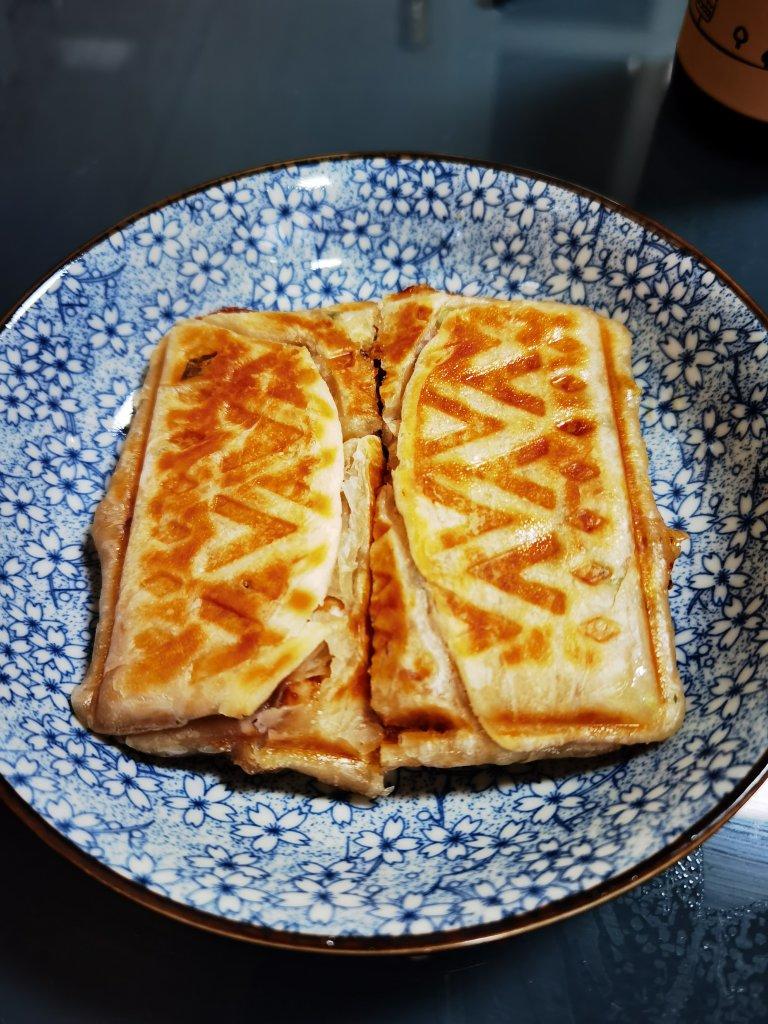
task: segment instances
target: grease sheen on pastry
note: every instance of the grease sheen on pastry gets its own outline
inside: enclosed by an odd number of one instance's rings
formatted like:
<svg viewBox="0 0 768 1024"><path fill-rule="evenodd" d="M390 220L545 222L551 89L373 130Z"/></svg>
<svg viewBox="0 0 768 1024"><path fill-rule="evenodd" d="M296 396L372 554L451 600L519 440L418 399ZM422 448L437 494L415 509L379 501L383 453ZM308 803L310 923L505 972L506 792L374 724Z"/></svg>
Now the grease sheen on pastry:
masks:
<svg viewBox="0 0 768 1024"><path fill-rule="evenodd" d="M177 325L163 340L152 358L135 417L107 493L97 511L93 531L102 566L100 617L89 674L72 696L77 715L92 729L123 736L131 746L156 754L227 753L248 772L295 768L331 784L376 795L384 789L379 760L381 731L367 697L369 557L373 504L382 469L375 390L375 368L362 349L372 341L375 306L361 303L289 315L226 311Z"/></svg>
<svg viewBox="0 0 768 1024"><path fill-rule="evenodd" d="M92 528L102 567L100 615L89 673L72 697L76 713L91 729L120 736L133 748L166 757L197 753L224 754L248 772L296 769L331 785L375 796L386 792L385 772L401 766L448 767L594 754L625 744L664 739L680 725L684 708L666 592L677 546L654 504L630 364L631 340L626 329L583 308L545 302L471 299L418 286L380 301L285 313L228 309L177 324L161 342L152 358L125 446Z"/></svg>
<svg viewBox="0 0 768 1024"><path fill-rule="evenodd" d="M675 548L654 504L637 413L637 390L630 375L630 337L623 328L584 309L552 303L474 301L440 297L420 289L392 300L389 330L379 342L383 369L395 378L385 396L384 417L392 433L393 497L380 499L372 553L374 645L372 699L388 731L381 757L385 765L424 763L449 765L595 752L621 744L662 739L678 727L684 712L666 591ZM397 318L404 324L405 339L398 337ZM399 671L396 695L389 679ZM423 316L408 314L411 302Z"/></svg>

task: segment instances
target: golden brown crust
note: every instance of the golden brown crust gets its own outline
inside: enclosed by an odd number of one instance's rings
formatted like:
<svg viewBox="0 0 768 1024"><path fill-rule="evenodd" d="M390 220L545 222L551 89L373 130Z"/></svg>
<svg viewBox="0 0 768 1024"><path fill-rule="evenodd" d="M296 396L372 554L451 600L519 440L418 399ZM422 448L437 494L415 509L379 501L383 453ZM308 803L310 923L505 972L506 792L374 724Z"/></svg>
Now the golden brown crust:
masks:
<svg viewBox="0 0 768 1024"><path fill-rule="evenodd" d="M450 294L438 292L424 285L416 285L402 292L388 296L381 303L375 343L371 354L380 361L384 374L379 390L384 424L384 438L393 450L393 454L400 421L400 407L404 389L419 353L429 336L431 324L438 310L453 298Z"/></svg>
<svg viewBox="0 0 768 1024"><path fill-rule="evenodd" d="M658 515L650 488L626 330L583 309L543 303L464 299L419 286L384 300L286 314L224 309L178 329L187 339L155 354L123 454L93 527L104 580L92 665L72 700L79 717L92 728L129 734L128 744L157 754L226 753L249 773L294 768L334 785L375 796L384 791L382 772L402 765L447 767L595 754L622 743L660 739L678 728L684 711L666 590L678 545ZM168 666L194 662L206 630L220 638L243 608L221 600L204 615L178 606L177 572L163 554L152 553L154 604L169 606L152 620L159 639L138 677L153 675L157 702L147 701L145 683L132 695L123 670L141 647L134 633L146 581L129 554L129 542L153 516L157 528L178 522L203 533L176 566L204 551L218 589L230 587L231 567L260 547L284 551L259 596L259 628L244 647L208 654L202 682L247 664L300 634L262 689L245 677L237 701L190 700L189 685L169 686ZM315 414L335 406L343 439L343 480L336 490L307 484L316 456L299 450L313 431L263 405L276 399L300 411L310 393ZM303 587L290 582L291 502L309 507L318 522L333 515L333 500L339 501L335 560ZM211 410L226 409L247 432L258 406L275 427L252 434L252 448L235 456L204 426ZM218 511L234 524L215 556L207 523L181 491L189 484L208 493L213 479ZM383 486L373 355L381 361L384 429L395 486ZM328 558L323 539L298 545L315 570ZM181 439L171 454L153 448L152 425ZM243 500L255 472L273 504ZM292 622L265 617L266 605L293 610ZM138 483L148 459L147 481L165 473L165 488ZM237 494L220 487L225 460ZM286 451L290 466L268 465L278 451ZM373 631L369 679L369 578ZM228 393L217 394L216 376L223 371ZM136 501L140 526L130 528ZM260 402L243 400L255 387ZM296 631L298 611L307 627Z"/></svg>
<svg viewBox="0 0 768 1024"><path fill-rule="evenodd" d="M135 412L105 496L95 510L92 534L101 569L101 588L99 602L99 615L90 665L84 680L73 692L72 703L76 714L89 728L94 728L94 700L98 692L111 642L119 586L139 479L159 380L163 367L165 344L164 339L152 355L144 382L137 400Z"/></svg>
<svg viewBox="0 0 768 1024"><path fill-rule="evenodd" d="M633 527L661 701L661 716L658 739L670 735L680 727L685 713L685 702L676 666L675 637L667 594L673 565L680 552L685 533L667 528L660 514L651 489L647 451L640 429L640 392L632 376L631 361L631 337L626 329L614 321L600 318L601 339L606 359L610 367L611 390L629 490L632 497L631 506Z"/></svg>
<svg viewBox="0 0 768 1024"><path fill-rule="evenodd" d="M396 507L391 485L385 485L378 493L370 558L372 581L370 613L374 628L371 664L371 702L385 729L380 756L384 770L405 766L447 767L488 763L508 763L516 758L491 740L474 716L456 668L434 619L428 590L411 557L402 520Z"/></svg>
<svg viewBox="0 0 768 1024"><path fill-rule="evenodd" d="M375 369L366 352L371 343L377 307L375 303L349 303L316 310L282 313L240 310L220 311L207 315L204 320L250 336L285 344L303 346L309 351L328 386L338 409L344 438L361 437L378 432L381 426L376 391Z"/></svg>
<svg viewBox="0 0 768 1024"><path fill-rule="evenodd" d="M383 371L388 374L387 351L396 352L394 370L404 401L389 419L399 432L394 473L397 504L406 521L410 551L427 586L441 636L463 680L475 714L498 744L524 756L552 756L553 752L590 753L616 744L661 739L679 725L682 702L669 620L666 584L673 551L652 501L636 410L624 394L615 413L608 381L615 371L602 354L598 320L592 314L549 303L464 302L455 298L435 316L422 315L418 337L408 324L401 346L390 337L381 350ZM629 510L643 507L644 531L633 540ZM634 474L623 466L625 441L637 468ZM611 667L633 658L626 681ZM384 614L384 635L391 635L391 607ZM573 662L573 683L569 682L563 657ZM647 564L649 587L643 586L640 563ZM403 366L410 366L407 386L398 375ZM637 476L644 477L644 492L637 490ZM645 544L647 557L635 554Z"/></svg>
<svg viewBox="0 0 768 1024"><path fill-rule="evenodd" d="M336 555L340 530L340 485L343 473L340 425L330 395L305 349L256 340L201 322L187 322L170 331L152 416L116 604L111 641L92 714L95 729L116 733L160 728L216 713L240 717L258 708L284 677L318 644L311 628L302 628L325 595Z"/></svg>
<svg viewBox="0 0 768 1024"><path fill-rule="evenodd" d="M433 620L428 591L412 560L401 518L396 508L391 485L386 485L378 492L374 524L374 538L370 553L372 580L370 615L375 627L371 663L372 704L387 730L410 728L443 731L466 727L473 719L461 683L441 635Z"/></svg>
<svg viewBox="0 0 768 1024"><path fill-rule="evenodd" d="M345 443L344 517L342 542L327 602L313 617L313 624L320 628L322 654L307 659L253 717L242 721L215 716L180 728L127 737L129 745L146 752L170 756L193 753L226 753L249 773L290 769L301 771L329 784L374 796L384 791L379 755L381 728L371 711L367 667L370 640L367 615L370 580L368 554L370 543L374 496L380 482L383 460L379 438L367 437Z"/></svg>
<svg viewBox="0 0 768 1024"><path fill-rule="evenodd" d="M326 359L338 387L344 387L344 367L355 372L360 363L347 359L350 344L371 344L373 319L370 304L350 304L323 315L269 317L267 323L233 323L233 312L180 325L163 342L153 358L140 407L95 525L105 578L99 635L89 676L72 701L88 725L102 731L130 732L127 743L137 749L171 756L194 752L227 753L249 772L294 768L330 783L374 795L384 791L379 758L380 727L370 708L367 673L369 568L368 562L373 502L383 463L380 440L373 436L351 439L343 447L344 474L335 498L312 489L313 464L327 474L333 463L329 446L304 418L331 416L330 393L323 393L313 363ZM252 671L262 645L272 653L280 641L260 630L246 649L238 619L252 607L261 613L265 596L270 604L286 603L305 617L296 652L307 656L292 672L289 659L273 699L256 685ZM237 624L240 638L212 664L209 651L205 671L227 666L227 684L244 659L249 670L248 699L256 701L254 716L211 714L199 700L208 677L174 691L172 679L200 662L199 639L231 632ZM291 505L307 506L315 519L328 517L336 500L340 517L336 559L322 590L325 599L313 613L309 587L289 587L292 562L318 568L323 530L315 529L282 571L274 552L297 532ZM241 570L254 550L265 545L272 553L261 575L250 574L248 590L231 592L231 565ZM216 514L234 522L219 557L211 546L209 512L194 513L200 488ZM202 584L209 594L199 556L207 544L205 563L213 574L217 600L187 613L175 606ZM151 569L151 615L145 615L157 657L136 664L143 642L136 602L147 597L146 573ZM353 428L371 421L371 402L359 387L356 404L347 404ZM253 505L252 486L269 495L269 510ZM138 557L124 561L130 538L141 550ZM141 487L142 472L149 458L153 475ZM234 447L224 420L235 416ZM132 525L134 504L140 491L142 504ZM371 376L373 364L357 351ZM128 620L121 603L133 609Z"/></svg>
<svg viewBox="0 0 768 1024"><path fill-rule="evenodd" d="M385 729L381 747L381 764L384 772L401 767L425 767L446 768L486 764L503 765L534 758L599 754L610 747L590 742L528 753L508 751L493 741L481 726L472 711L460 679L433 616L426 586L416 569L407 546L404 526L396 507L391 486L386 484L378 493L371 554L372 588L370 608L374 631L371 665L371 702ZM496 629L498 623L484 621L481 628Z"/></svg>
<svg viewBox="0 0 768 1024"><path fill-rule="evenodd" d="M370 588L369 556L374 498L380 482L383 460L379 438L369 437L345 443L344 523L336 573L330 587L327 606L315 617L322 622L330 659L327 676L313 681L297 680L285 688L271 707L283 715L266 733L265 741L242 744L235 755L236 762L249 771L292 767L338 786L377 796L384 788L379 759L381 728L371 709L367 666L370 640L367 612Z"/></svg>

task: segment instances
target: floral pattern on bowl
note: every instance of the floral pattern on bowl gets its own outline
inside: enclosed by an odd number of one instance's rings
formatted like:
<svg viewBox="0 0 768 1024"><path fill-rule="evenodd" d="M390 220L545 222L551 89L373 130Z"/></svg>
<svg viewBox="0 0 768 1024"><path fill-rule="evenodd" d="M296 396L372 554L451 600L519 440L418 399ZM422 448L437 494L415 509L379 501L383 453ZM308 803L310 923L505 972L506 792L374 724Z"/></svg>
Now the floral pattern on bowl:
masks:
<svg viewBox="0 0 768 1024"><path fill-rule="evenodd" d="M313 161L258 171L193 192L126 223L49 277L7 320L0 348L0 769L12 787L53 829L117 874L184 907L278 932L346 941L461 934L496 923L500 932L524 926L533 913L592 891L595 896L669 846L689 838L716 809L733 798L766 759L768 716L765 694L768 480L766 440L768 338L764 321L713 269L667 236L595 198L521 173L436 158L362 157ZM657 499L668 524L690 536L674 572L671 599L688 711L682 731L664 744L590 761L439 773L401 773L395 794L374 802L333 792L298 776L247 778L228 766L200 759L175 763L143 759L85 732L70 713L69 694L86 667L98 583L87 529L116 459L148 353L174 320L225 305L284 310L373 297L419 282L470 295L531 296L585 304L628 325L635 339L635 372L643 387L642 418Z"/></svg>

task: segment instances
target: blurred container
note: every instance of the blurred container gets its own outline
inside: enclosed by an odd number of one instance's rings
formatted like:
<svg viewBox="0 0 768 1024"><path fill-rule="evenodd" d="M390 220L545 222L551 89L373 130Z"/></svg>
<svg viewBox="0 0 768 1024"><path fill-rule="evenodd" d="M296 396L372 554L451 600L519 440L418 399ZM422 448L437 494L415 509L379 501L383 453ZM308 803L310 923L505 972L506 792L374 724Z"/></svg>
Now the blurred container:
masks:
<svg viewBox="0 0 768 1024"><path fill-rule="evenodd" d="M756 119L768 122L768 0L690 0L679 38L677 51L680 62L689 76L703 91L729 108Z"/></svg>

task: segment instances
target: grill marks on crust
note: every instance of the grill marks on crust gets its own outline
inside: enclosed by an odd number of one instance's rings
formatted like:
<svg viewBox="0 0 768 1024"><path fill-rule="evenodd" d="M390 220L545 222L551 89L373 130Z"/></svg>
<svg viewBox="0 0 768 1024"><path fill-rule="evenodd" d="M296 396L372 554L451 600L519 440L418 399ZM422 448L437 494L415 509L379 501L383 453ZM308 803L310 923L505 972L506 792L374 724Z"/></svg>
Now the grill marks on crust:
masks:
<svg viewBox="0 0 768 1024"><path fill-rule="evenodd" d="M175 755L200 751L226 753L248 773L292 768L310 774L326 783L375 796L384 791L380 760L381 728L371 708L367 668L369 659L369 628L367 610L370 581L368 556L374 495L380 484L383 462L378 438L367 436L344 444L345 464L342 541L326 599L311 619L323 638L318 647L283 681L268 701L252 716L243 720L214 717L175 729L145 733L128 737L130 746L149 753Z"/></svg>
<svg viewBox="0 0 768 1024"><path fill-rule="evenodd" d="M202 318L208 323L225 325L229 330L287 345L304 347L308 351L332 394L339 416L345 440L379 432L381 425L378 409L378 395L375 369L369 354L379 311L378 304L362 302L293 313L282 313L239 310L221 310Z"/></svg>
<svg viewBox="0 0 768 1024"><path fill-rule="evenodd" d="M276 348L309 352L328 388L346 439L342 544L325 599L313 613L316 598L277 567L266 587L252 573L214 583L201 600L199 619L174 632L170 646L139 642L158 678L198 650L202 631L212 624L231 646L200 661L191 682L246 664L284 636L265 620L265 607L280 605L311 618L318 635L299 666L276 665L284 679L253 716L212 715L178 727L129 736L130 745L161 753L226 752L249 772L294 767L331 783L375 795L383 790L381 772L401 764L451 766L595 752L629 739L649 738L646 720L582 703L568 715L528 710L511 698L491 723L466 676L465 659L495 657L503 679L532 667L551 673L554 649L589 675L622 632L621 615L585 614L561 650L550 623L569 617L573 591L619 593L628 571L593 546L614 529L613 509L599 499L604 485L599 423L590 389L589 355L571 310L549 304L471 300L418 286L383 301L286 315L225 309L200 320L213 333L181 362L163 366L164 381L215 406L217 364L234 366L225 414L234 428L248 429L256 410L249 396L261 387L266 399L301 411L312 373L280 374ZM226 521L236 533L206 557L204 572L229 574L255 548L284 544L298 529L285 510L297 502L323 517L332 513L328 497L307 487L305 436L290 418L273 418L271 429L223 456L219 470L225 489L207 504L218 446L201 415L186 415L183 401L169 424L177 453L157 455L159 470L173 471L185 515L166 509L166 495L156 495L153 512L182 562L211 541L211 522ZM643 588L647 607L663 580L657 566L659 550L671 564L672 547L656 515L646 477L642 493L642 443L617 380L628 361L609 329L601 328L606 364L614 375L613 413L633 487L641 493L640 515L632 502L634 536L647 553ZM369 613L376 627L369 652L368 553L374 494L381 481L382 459L378 439L366 436L382 422L389 470L398 475L403 441L415 434L419 443L407 455L420 494L435 508L451 512L429 525L429 543L469 587L462 593L427 571L419 540L412 549L390 485L379 490L370 557L373 581ZM649 627L663 698L677 705L680 690L669 655L671 624L659 598ZM169 627L186 614L176 598L180 577L173 561L159 557L144 582ZM105 607L89 679L74 697L79 715L91 725L113 624ZM421 382L419 415L400 439L403 399L428 360L432 371ZM106 606L119 585L122 557L113 526L109 538L118 555L105 554ZM231 362L238 344L260 340L272 345L259 364ZM492 592L534 609L540 618L510 617L508 608L487 599ZM127 537L132 511L117 471L111 510L122 500L122 532ZM255 479L278 503L254 506L242 488ZM323 545L303 549L307 566L323 562ZM293 460L293 473L270 463L276 448ZM440 359L432 359L435 339L448 334ZM551 526L561 514L571 535ZM133 460L142 440L137 416ZM584 539L575 559L570 535ZM512 349L498 341L512 330ZM543 521L551 528L524 533Z"/></svg>
<svg viewBox="0 0 768 1024"><path fill-rule="evenodd" d="M99 601L99 613L90 665L83 681L73 692L72 703L77 716L90 728L94 728L99 690L112 637L117 599L139 482L145 456L147 439L166 350L165 340L162 340L152 355L120 457L109 484L106 496L96 509L92 530L92 534L101 569L101 589Z"/></svg>
<svg viewBox="0 0 768 1024"><path fill-rule="evenodd" d="M300 630L307 617L288 601L293 589L313 592L313 605L322 601L338 543L338 482L342 473L338 419L326 389L305 350L249 341L223 328L197 322L178 326L168 337L115 614L116 625L101 684L95 725L107 732L150 728L218 712L238 717L255 709L315 643ZM300 502L286 496L284 484L296 456L307 460L306 494ZM214 350L216 358L194 363L200 370L193 378L184 377L189 363ZM171 592L163 585L170 576L182 579L184 584ZM265 486L264 472L274 479L273 487Z"/></svg>
<svg viewBox="0 0 768 1024"><path fill-rule="evenodd" d="M383 783L379 761L380 727L371 709L367 668L370 642L367 609L370 584L368 560L373 502L382 472L381 443L364 429L379 426L371 363L357 353L371 371L371 380L354 395L359 416L348 402L346 428L362 433L345 442L341 499L344 527L338 557L321 605L308 589L291 585L289 563L273 563L268 573L240 572L234 580L230 569L256 548L273 548L299 531L288 512L297 503L322 518L333 514L327 497L310 487L313 460L320 469L334 465L322 447L306 458L307 435L293 415L285 419L267 419L269 401L282 402L301 413L315 375L289 372L295 361L306 366L305 337L321 322L317 347L324 347L325 367L338 389L350 370L358 374L359 362L345 353L354 339L358 345L373 323L372 304L360 304L294 318L268 317L265 339L263 325L238 309L236 324L224 312L200 323L183 356L165 369L164 386L183 389L180 407L171 409L168 449L157 456L163 472L177 476L170 498L184 504L185 515L167 514L168 494L158 494L152 513L162 525L159 539L187 562L211 536L210 521L226 523L231 540L218 548L203 567L220 580L208 586L195 621L177 626L187 615L177 597L182 581L172 555L152 560L152 573L142 582L159 608L153 651L155 683L171 679L184 659L199 659L190 684L206 683L211 672L229 671L282 641L282 634L261 627L265 601L310 617L307 656L300 667L280 669L285 681L252 719L211 715L168 729L162 714L126 738L137 749L169 755L199 751L228 754L249 772L294 767L327 782L374 796L382 792ZM240 433L249 428L257 399L262 430L251 435L251 444L219 445L211 435L206 411L219 409ZM200 661L199 647L211 626L230 646ZM307 569L325 560L325 547L316 543L302 548L301 560ZM216 391L227 364L232 365L230 393L217 400ZM312 400L316 415L333 414L333 403ZM258 367L241 353L268 348ZM267 503L254 505L251 494L254 484ZM291 337L274 338L288 327ZM132 474L135 488L141 465ZM210 489L219 481L226 489Z"/></svg>
<svg viewBox="0 0 768 1024"><path fill-rule="evenodd" d="M373 543L370 550L372 586L369 611L374 625L371 664L371 704L385 728L381 748L381 763L384 770L403 765L445 767L461 764L508 763L517 759L494 743L479 726L469 704L466 693L436 623L431 598L409 552L403 521L396 507L391 484L383 485L377 496ZM490 615L477 628L478 643L491 636L498 626Z"/></svg>
<svg viewBox="0 0 768 1024"><path fill-rule="evenodd" d="M396 437L398 433L403 392L421 350L428 342L437 328L440 310L456 298L444 293L439 293L424 285L416 285L399 294L386 297L380 304L375 339L371 354L381 367L382 375L378 388L383 422L383 439L389 450L389 467L396 465Z"/></svg>
<svg viewBox="0 0 768 1024"><path fill-rule="evenodd" d="M407 295L391 299L406 330L401 342L381 346L383 368L395 378L382 386L385 421L393 432L395 494L436 629L487 733L512 752L539 757L542 749L587 750L593 745L662 738L680 723L677 709L670 715L668 699L679 703L680 685L667 647L665 669L670 684L665 692L650 657L648 590L639 586L637 552L644 544L627 512L636 502L655 511L646 478L644 492L625 471L625 445L643 450L638 428L627 442L621 411L611 410L613 363L601 350L601 320L591 313L547 303L501 302L432 297L431 316L422 315L423 334L414 341ZM637 649L642 653L623 683L609 666ZM507 628L489 629L478 621L493 611ZM625 611L615 616L599 613L618 599ZM501 694L493 711L487 698L497 687ZM427 299L421 288L412 301L423 308ZM538 715L544 725L538 731L528 725ZM386 351L394 352L394 366L387 366ZM655 601L667 607L661 587ZM672 626L662 631L669 646ZM669 547L661 560L667 573ZM376 694L376 656L372 666ZM601 714L607 728L597 728Z"/></svg>

